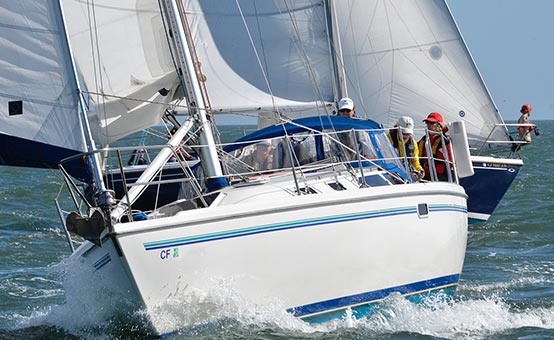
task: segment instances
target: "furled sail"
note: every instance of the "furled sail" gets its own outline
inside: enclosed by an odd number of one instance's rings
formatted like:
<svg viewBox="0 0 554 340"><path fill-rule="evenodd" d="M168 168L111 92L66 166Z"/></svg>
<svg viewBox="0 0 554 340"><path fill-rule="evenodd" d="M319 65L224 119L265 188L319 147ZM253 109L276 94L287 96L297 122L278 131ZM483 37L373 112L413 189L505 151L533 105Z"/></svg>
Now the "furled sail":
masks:
<svg viewBox="0 0 554 340"><path fill-rule="evenodd" d="M136 131L158 124L167 104L172 101L179 83L169 48L163 21L157 0L121 0L117 1L103 0L88 1L72 0L62 0L72 48L84 87L89 95L90 104L88 108L88 114L94 138L101 145L110 143Z"/></svg>
<svg viewBox="0 0 554 340"><path fill-rule="evenodd" d="M391 127L400 116L408 115L421 122L430 112L439 111L447 121L464 120L467 128L468 137L471 148L479 148L493 130L491 140L505 141L509 138L505 127L494 129L495 124L503 124L502 119L479 73L445 2L434 0L342 0L333 2L336 15L333 19L339 36L348 93L356 102L357 112Z"/></svg>
<svg viewBox="0 0 554 340"><path fill-rule="evenodd" d="M83 135L78 116L78 92L71 68L71 61L60 10L57 1L40 1L23 0L19 1L3 1L0 7L0 49L2 53L0 60L0 164L34 167L57 167L59 160L85 150L83 146Z"/></svg>
<svg viewBox="0 0 554 340"><path fill-rule="evenodd" d="M254 112L270 113L278 111L284 114L293 113L295 117L316 114L317 109L323 111L324 105L334 99L333 71L329 48L326 10L323 1L298 0L294 1L205 1L195 0L186 2L187 13L210 102L216 112Z"/></svg>

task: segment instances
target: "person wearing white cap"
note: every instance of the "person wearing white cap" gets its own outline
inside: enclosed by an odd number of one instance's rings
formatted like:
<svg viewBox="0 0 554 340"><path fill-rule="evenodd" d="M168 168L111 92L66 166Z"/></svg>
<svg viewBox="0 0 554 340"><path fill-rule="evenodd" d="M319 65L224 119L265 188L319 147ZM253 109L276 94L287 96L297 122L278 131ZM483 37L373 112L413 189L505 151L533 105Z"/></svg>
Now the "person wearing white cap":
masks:
<svg viewBox="0 0 554 340"><path fill-rule="evenodd" d="M245 157L242 161L250 166L255 170L261 171L268 170L272 170L272 161L273 157L272 152L272 147L271 140L263 140L255 144L251 153Z"/></svg>
<svg viewBox="0 0 554 340"><path fill-rule="evenodd" d="M341 99L340 100L338 104L338 113L340 116L355 117L355 108L353 100L347 97Z"/></svg>
<svg viewBox="0 0 554 340"><path fill-rule="evenodd" d="M388 137L397 151L400 157L403 157L409 161L411 174L418 180L422 178L424 174L424 170L419 161L419 154L418 145L413 137L414 120L410 117L404 116L399 118L397 122L389 132Z"/></svg>

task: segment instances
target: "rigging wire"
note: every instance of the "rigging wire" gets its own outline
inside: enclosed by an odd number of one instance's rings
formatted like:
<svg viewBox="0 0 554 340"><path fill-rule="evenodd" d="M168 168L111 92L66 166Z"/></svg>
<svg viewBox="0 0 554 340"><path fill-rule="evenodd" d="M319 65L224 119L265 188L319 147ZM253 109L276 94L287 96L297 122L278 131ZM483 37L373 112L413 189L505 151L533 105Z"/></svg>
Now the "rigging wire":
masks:
<svg viewBox="0 0 554 340"><path fill-rule="evenodd" d="M254 53L263 76L271 98L273 108L277 114L279 113L275 102L275 98L273 92L269 79L265 71L255 44L252 37L251 33L240 5L239 0L235 0L236 4L242 20Z"/></svg>
<svg viewBox="0 0 554 340"><path fill-rule="evenodd" d="M321 92L320 86L318 86L317 80L314 69L309 61L308 55L304 47L304 43L297 23L297 20L292 10L289 5L287 0L283 0L288 13L295 35L296 35L295 46L299 52L302 58L302 61L309 75L315 92L317 97L324 103L325 101L323 94ZM330 116L329 112L326 106L322 106L324 107L324 113L328 116ZM319 109L319 105L315 108Z"/></svg>
<svg viewBox="0 0 554 340"><path fill-rule="evenodd" d="M93 57L93 63L92 63L95 82L96 93L97 101L96 99L97 106L96 110L99 110L98 115L105 120L107 119L106 105L106 100L104 94L104 83L102 71L102 63L100 57L100 46L98 32L98 24L96 14L96 5L93 0L87 0L87 13L89 25L89 31L91 47L91 53ZM108 128L109 130L109 124L105 124L103 128L106 134L109 135ZM101 128L101 127L98 126L94 129Z"/></svg>

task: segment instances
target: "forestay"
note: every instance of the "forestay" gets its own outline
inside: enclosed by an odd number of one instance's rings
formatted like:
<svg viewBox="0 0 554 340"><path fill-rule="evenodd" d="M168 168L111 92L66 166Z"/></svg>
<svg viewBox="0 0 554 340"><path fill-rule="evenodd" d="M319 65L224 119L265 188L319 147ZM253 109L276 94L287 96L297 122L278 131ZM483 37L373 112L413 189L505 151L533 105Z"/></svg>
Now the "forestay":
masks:
<svg viewBox="0 0 554 340"><path fill-rule="evenodd" d="M442 1L430 0L413 1L399 0L376 0L368 1L343 0L334 2L334 23L340 37L348 94L357 103L357 112L391 127L400 116L408 115L420 121L430 112L439 111L448 122L463 120L466 124L470 147L479 148L496 124L503 121L473 61L446 3ZM508 140L507 130L499 127L490 138L499 141Z"/></svg>

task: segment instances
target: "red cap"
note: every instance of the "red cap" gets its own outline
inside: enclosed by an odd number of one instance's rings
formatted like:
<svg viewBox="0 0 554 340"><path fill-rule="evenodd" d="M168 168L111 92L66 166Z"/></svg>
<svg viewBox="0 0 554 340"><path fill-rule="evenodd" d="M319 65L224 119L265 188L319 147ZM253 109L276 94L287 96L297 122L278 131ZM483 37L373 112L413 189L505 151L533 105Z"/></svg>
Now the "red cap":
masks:
<svg viewBox="0 0 554 340"><path fill-rule="evenodd" d="M531 110L532 112L532 106L529 104L526 104L522 105L520 112L521 110L521 112L526 109L526 110L530 112Z"/></svg>
<svg viewBox="0 0 554 340"><path fill-rule="evenodd" d="M444 123L444 120L441 114L437 112L432 112L422 121L427 122L437 122Z"/></svg>

